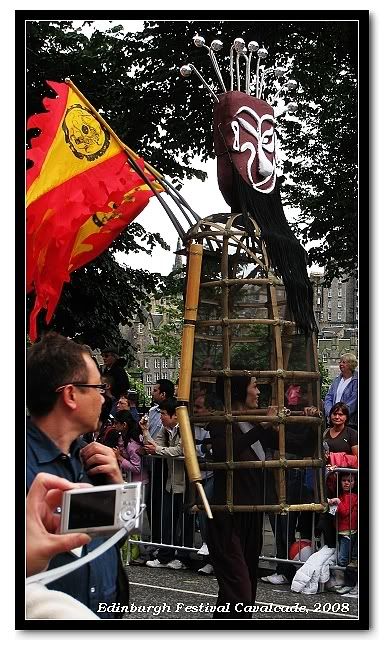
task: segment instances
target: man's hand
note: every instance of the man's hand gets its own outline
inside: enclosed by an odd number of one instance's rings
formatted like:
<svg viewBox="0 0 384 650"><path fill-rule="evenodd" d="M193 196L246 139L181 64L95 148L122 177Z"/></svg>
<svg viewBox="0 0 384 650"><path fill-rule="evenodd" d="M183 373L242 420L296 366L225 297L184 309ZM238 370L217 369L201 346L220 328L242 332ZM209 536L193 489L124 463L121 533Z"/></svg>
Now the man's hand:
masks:
<svg viewBox="0 0 384 650"><path fill-rule="evenodd" d="M144 445L144 448L147 453L152 455L156 454L156 446L154 443L148 442Z"/></svg>
<svg viewBox="0 0 384 650"><path fill-rule="evenodd" d="M144 440L147 440L149 436L149 430L148 421L148 417L146 416L144 416L140 419L139 424L140 428L141 428Z"/></svg>
<svg viewBox="0 0 384 650"><path fill-rule="evenodd" d="M309 406L304 408L304 414L305 416L316 417L321 417L321 413L319 411L317 407L313 406Z"/></svg>
<svg viewBox="0 0 384 650"><path fill-rule="evenodd" d="M278 413L278 406L276 405L269 405L267 409L267 416L276 416ZM266 422L260 422L260 425L265 429L269 428L278 429L278 425L272 422L268 421Z"/></svg>
<svg viewBox="0 0 384 650"><path fill-rule="evenodd" d="M106 476L110 483L124 483L123 479L117 459L114 450L100 443L93 442L84 447L83 447L80 453L88 475L93 476L103 474Z"/></svg>
<svg viewBox="0 0 384 650"><path fill-rule="evenodd" d="M57 534L60 527L60 515L56 513L57 507L61 505L63 491L76 488L91 487L88 483L72 483L62 478L46 473L39 473L35 478L29 490L26 501L26 554L27 576L33 575L45 569L51 558L60 553L66 552L90 542L91 538L87 534L79 533Z"/></svg>

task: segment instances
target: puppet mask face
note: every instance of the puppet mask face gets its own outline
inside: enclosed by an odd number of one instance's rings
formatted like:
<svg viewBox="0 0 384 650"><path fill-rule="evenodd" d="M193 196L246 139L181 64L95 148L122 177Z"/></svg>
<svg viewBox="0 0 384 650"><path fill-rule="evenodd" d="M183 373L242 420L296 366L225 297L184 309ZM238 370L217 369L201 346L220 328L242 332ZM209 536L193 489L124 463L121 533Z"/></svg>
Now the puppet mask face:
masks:
<svg viewBox="0 0 384 650"><path fill-rule="evenodd" d="M215 144L217 156L223 155L224 151L229 154L233 164L245 182L255 190L264 193L272 192L275 186L276 178L275 149L275 132L274 128L275 120L271 106L264 101L250 96L244 93L236 91L225 93L219 96L219 102L215 107L214 125L215 129Z"/></svg>

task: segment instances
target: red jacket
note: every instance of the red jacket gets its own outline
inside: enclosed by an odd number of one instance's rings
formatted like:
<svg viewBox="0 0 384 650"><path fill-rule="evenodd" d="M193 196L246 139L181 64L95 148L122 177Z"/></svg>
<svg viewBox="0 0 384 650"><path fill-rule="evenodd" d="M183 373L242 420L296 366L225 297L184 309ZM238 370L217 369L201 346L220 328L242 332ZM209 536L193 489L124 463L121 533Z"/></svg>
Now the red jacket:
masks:
<svg viewBox="0 0 384 650"><path fill-rule="evenodd" d="M340 532L344 531L357 530L358 522L358 496L354 493L345 493L340 496L340 502L337 509L337 530Z"/></svg>

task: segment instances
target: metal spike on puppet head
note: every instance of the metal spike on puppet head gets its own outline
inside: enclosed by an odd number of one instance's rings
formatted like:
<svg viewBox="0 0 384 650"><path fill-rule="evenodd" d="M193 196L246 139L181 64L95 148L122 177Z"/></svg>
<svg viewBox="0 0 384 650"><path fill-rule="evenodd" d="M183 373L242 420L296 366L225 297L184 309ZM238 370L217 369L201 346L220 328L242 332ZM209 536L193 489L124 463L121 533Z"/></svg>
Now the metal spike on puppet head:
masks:
<svg viewBox="0 0 384 650"><path fill-rule="evenodd" d="M219 101L218 97L217 96L209 85L204 79L198 70L191 64L186 64L181 67L180 70L181 75L185 78L188 78L192 73L193 72L197 75L207 89L217 102Z"/></svg>
<svg viewBox="0 0 384 650"><path fill-rule="evenodd" d="M285 285L288 306L299 330L307 334L316 329L312 300L313 293L307 272L307 255L290 228L285 217L276 176L276 139L275 132L276 118L287 112L295 112L298 107L297 102L288 102L282 106L282 94L296 90L298 84L294 79L283 80L286 72L280 65L268 69L262 62L269 56L264 44L261 48L256 41L250 41L247 47L243 38L236 38L230 48L230 91L225 91L225 86L215 58L210 54L215 47L208 48L202 36L196 35L193 40L196 46L207 48L224 93L217 95L198 74L215 98L214 113L214 143L217 159L219 188L232 213L243 212L245 223L250 215L256 220L261 230L261 235L267 250L271 266L281 277ZM240 92L240 61L245 58L245 92ZM252 56L257 56L256 72L253 82L254 96L251 95L251 66ZM273 101L266 101L267 83L272 80ZM188 76L194 68L191 64L181 69L183 76ZM234 90L234 56L236 52L236 64L237 90Z"/></svg>
<svg viewBox="0 0 384 650"><path fill-rule="evenodd" d="M209 55L215 71L218 77L221 86L224 92L226 92L226 88L221 74L215 54L215 52L219 51L223 48L223 43L217 39L213 40L209 48L205 43L205 39L197 34L193 37L193 41L196 47L203 47L208 50Z"/></svg>

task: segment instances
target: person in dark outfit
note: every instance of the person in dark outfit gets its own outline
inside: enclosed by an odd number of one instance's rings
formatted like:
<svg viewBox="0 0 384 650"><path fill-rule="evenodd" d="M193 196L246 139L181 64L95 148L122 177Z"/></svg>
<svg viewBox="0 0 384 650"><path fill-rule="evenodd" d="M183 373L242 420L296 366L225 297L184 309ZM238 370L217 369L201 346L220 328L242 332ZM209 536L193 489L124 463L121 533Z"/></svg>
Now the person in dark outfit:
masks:
<svg viewBox="0 0 384 650"><path fill-rule="evenodd" d="M73 482L84 482L96 484L122 483L123 479L113 450L97 442L86 445L81 436L86 432L96 430L103 401L100 373L90 355L79 345L58 334L50 332L39 342L30 347L27 354L27 406L31 416L27 424L26 457L27 461L26 474L28 490L38 472L53 474ZM100 614L98 610L100 602L109 604L115 602L128 604L128 581L121 562L119 549L115 546L90 563L48 585L50 589L61 591L74 597L103 618L113 618L115 614L106 612ZM61 553L51 561L49 568L59 567L78 558L71 553ZM96 538L82 548L83 556L101 544L104 538Z"/></svg>
<svg viewBox="0 0 384 650"><path fill-rule="evenodd" d="M238 512L214 511L213 519L207 521L207 543L211 560L219 587L216 610L212 618L252 618L252 613L244 612L244 607L253 605L256 596L258 565L262 542L262 512ZM275 448L278 443L278 433L268 424L251 426L246 422L232 424L233 456L234 461L261 460L265 457L263 447ZM255 505L263 503L263 471L258 469L240 469L233 472L233 505ZM257 408L259 392L254 377L231 377L231 398L233 410L244 411ZM212 448L212 460L218 462L226 461L226 448L225 427L220 423L212 423L208 428L210 432ZM215 470L212 504L226 505L226 472L222 470ZM219 376L216 386L217 394L223 402L223 379ZM273 406L268 408L268 415L275 415L278 408Z"/></svg>
<svg viewBox="0 0 384 650"><path fill-rule="evenodd" d="M125 358L120 358L117 350L110 348L104 350L102 353L104 364L103 373L106 373L112 377L111 393L117 400L122 394L126 394L129 388L129 380L124 368L127 362Z"/></svg>

